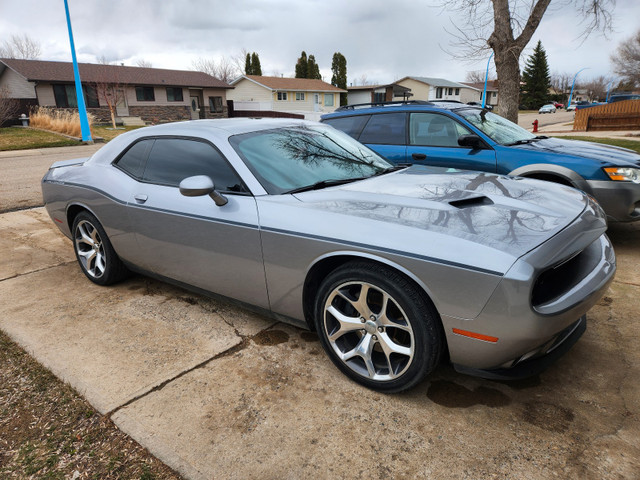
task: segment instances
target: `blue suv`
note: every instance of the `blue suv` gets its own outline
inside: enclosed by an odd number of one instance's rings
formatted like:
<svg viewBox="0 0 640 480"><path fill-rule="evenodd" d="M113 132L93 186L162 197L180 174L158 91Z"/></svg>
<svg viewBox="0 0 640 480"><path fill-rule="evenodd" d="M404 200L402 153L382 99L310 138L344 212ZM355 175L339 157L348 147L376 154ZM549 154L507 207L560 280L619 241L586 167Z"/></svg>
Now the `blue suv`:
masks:
<svg viewBox="0 0 640 480"><path fill-rule="evenodd" d="M322 117L321 121L343 131L394 163L406 163L450 167L458 169L475 170L541 179L575 187L594 197L600 204L611 221L640 221L640 155L628 149L593 143L536 136L498 115L481 108L451 101L431 102L410 101L346 106Z"/></svg>

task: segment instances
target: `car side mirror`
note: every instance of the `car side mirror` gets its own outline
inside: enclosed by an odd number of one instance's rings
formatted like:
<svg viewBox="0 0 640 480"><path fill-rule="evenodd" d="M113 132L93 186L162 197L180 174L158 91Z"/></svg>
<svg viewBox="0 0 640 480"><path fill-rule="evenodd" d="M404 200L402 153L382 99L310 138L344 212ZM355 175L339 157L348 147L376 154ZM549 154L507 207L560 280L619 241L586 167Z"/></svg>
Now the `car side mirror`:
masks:
<svg viewBox="0 0 640 480"><path fill-rule="evenodd" d="M483 141L478 135L472 134L468 134L462 135L458 138L458 145L464 147L468 147L474 149L482 149L484 145Z"/></svg>
<svg viewBox="0 0 640 480"><path fill-rule="evenodd" d="M205 175L199 175L186 178L180 182L179 188L182 195L189 197L194 197L208 195L213 199L217 206L223 206L228 203L228 199L215 190L215 185L211 178Z"/></svg>

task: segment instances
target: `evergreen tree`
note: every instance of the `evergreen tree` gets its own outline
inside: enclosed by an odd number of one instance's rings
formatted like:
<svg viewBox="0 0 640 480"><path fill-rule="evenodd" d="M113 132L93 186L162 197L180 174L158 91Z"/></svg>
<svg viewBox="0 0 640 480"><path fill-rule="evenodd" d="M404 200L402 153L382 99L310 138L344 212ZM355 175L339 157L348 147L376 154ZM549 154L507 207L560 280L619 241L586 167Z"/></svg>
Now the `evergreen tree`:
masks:
<svg viewBox="0 0 640 480"><path fill-rule="evenodd" d="M307 75L309 76L306 78L317 79L322 79L319 69L319 67L316 62L315 59L314 55L309 55L308 60Z"/></svg>
<svg viewBox="0 0 640 480"><path fill-rule="evenodd" d="M245 64L245 75L252 75L252 71L251 54L247 53L246 55Z"/></svg>
<svg viewBox="0 0 640 480"><path fill-rule="evenodd" d="M521 103L528 109L537 109L549 101L549 90L551 83L546 53L539 40L532 54L527 61L522 75L522 79L525 83Z"/></svg>
<svg viewBox="0 0 640 480"><path fill-rule="evenodd" d="M347 62L345 57L340 52L336 52L333 56L331 69L332 73L331 84L339 88L346 90L347 88ZM347 105L347 93L340 93L340 105Z"/></svg>
<svg viewBox="0 0 640 480"><path fill-rule="evenodd" d="M262 76L261 66L258 54L254 51L251 55L251 65L252 75L261 76Z"/></svg>
<svg viewBox="0 0 640 480"><path fill-rule="evenodd" d="M308 78L308 61L307 56L305 51L301 51L301 55L297 61L295 68L295 78Z"/></svg>

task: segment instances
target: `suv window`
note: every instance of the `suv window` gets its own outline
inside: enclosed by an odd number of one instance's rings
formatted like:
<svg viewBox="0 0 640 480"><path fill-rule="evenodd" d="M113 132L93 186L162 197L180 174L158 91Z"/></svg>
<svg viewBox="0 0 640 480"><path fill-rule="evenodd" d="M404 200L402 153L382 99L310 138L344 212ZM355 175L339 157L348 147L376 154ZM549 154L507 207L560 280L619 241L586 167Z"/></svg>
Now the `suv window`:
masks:
<svg viewBox="0 0 640 480"><path fill-rule="evenodd" d="M462 135L471 133L469 130L454 120L444 115L433 113L412 113L410 116L410 145L416 145L431 146L458 147L458 138Z"/></svg>
<svg viewBox="0 0 640 480"><path fill-rule="evenodd" d="M153 144L154 140L150 139L146 139L138 142L132 145L121 157L116 164L118 167L136 178L141 179L144 169L144 165L150 149Z"/></svg>
<svg viewBox="0 0 640 480"><path fill-rule="evenodd" d="M327 120L324 122L333 127L346 133L352 137L357 139L364 126L370 118L370 115L356 115L358 116L340 117Z"/></svg>
<svg viewBox="0 0 640 480"><path fill-rule="evenodd" d="M371 144L381 144L402 145L406 144L406 113L387 113L385 114L373 115L364 129L359 139L360 143Z"/></svg>
<svg viewBox="0 0 640 480"><path fill-rule="evenodd" d="M160 138L155 140L150 153L143 176L144 181L163 185L176 186L185 178L196 175L207 175L213 180L218 190L224 191L243 192L247 191L240 179L227 162L225 158L210 144L196 140L169 138Z"/></svg>

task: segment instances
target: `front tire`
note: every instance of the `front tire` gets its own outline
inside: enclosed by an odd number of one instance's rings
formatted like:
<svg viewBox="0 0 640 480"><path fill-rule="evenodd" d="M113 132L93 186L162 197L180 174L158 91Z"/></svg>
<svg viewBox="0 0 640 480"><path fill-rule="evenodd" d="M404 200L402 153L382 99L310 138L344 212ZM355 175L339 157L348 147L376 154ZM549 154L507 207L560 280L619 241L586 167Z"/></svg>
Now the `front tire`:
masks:
<svg viewBox="0 0 640 480"><path fill-rule="evenodd" d="M443 333L439 317L433 306L424 293L405 277L396 271L381 265L362 262L350 262L330 273L321 284L316 298L314 321L323 347L335 365L350 378L369 388L388 393L398 392L410 388L418 383L438 365L442 353Z"/></svg>
<svg viewBox="0 0 640 480"><path fill-rule="evenodd" d="M77 260L84 274L94 283L105 286L118 282L127 276L128 271L114 250L103 228L94 215L84 211L75 216L72 229L74 250Z"/></svg>

